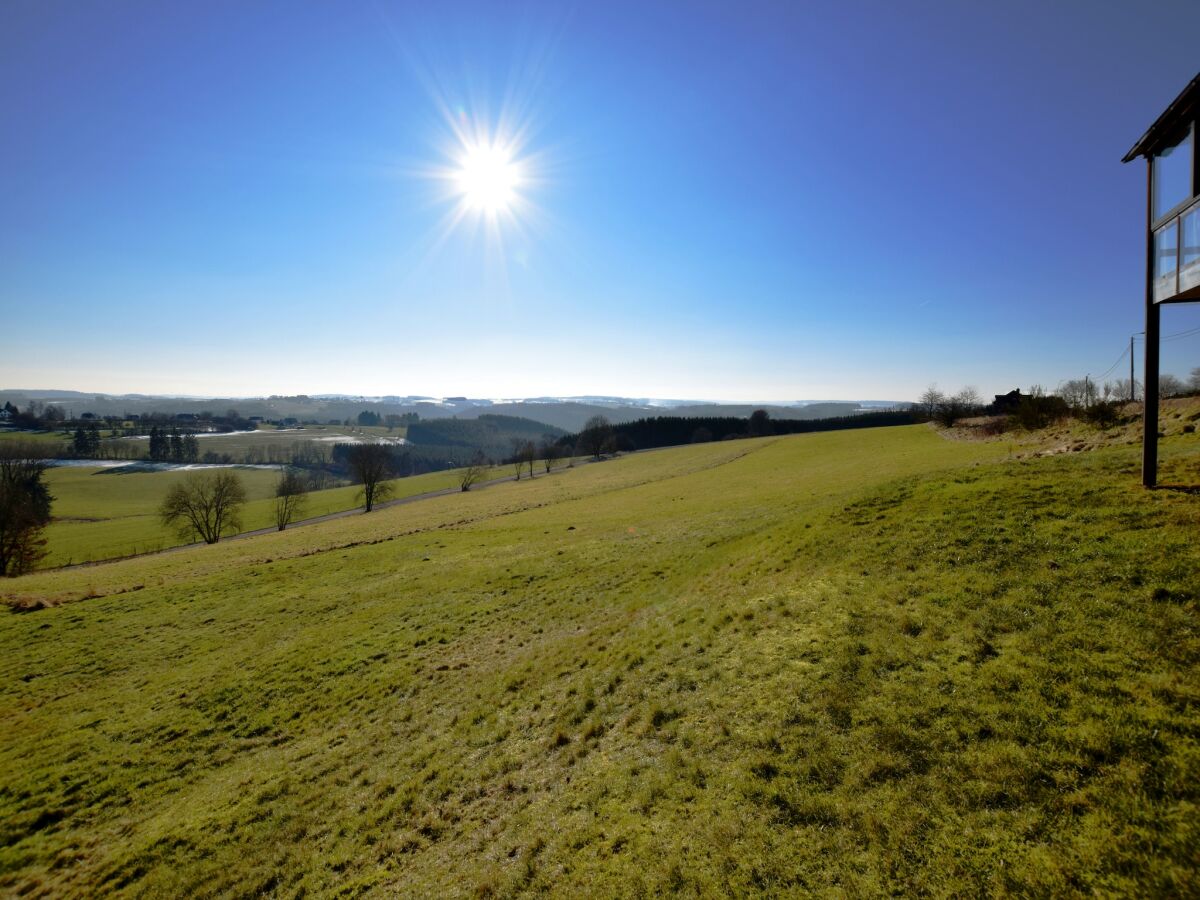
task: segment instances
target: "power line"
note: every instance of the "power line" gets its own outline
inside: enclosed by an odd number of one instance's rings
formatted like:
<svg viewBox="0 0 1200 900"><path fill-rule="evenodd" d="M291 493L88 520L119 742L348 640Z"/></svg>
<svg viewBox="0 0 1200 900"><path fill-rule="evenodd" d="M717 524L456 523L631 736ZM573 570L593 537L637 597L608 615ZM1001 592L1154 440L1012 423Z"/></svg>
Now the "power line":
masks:
<svg viewBox="0 0 1200 900"><path fill-rule="evenodd" d="M1132 348L1132 344L1124 348L1121 354L1111 366L1094 379L1098 384L1116 369L1131 352ZM1200 325L1187 330L1164 336L1159 341L1164 342L1182 339L1193 335L1200 334ZM1144 341L1144 335L1141 333L1131 336L1131 341Z"/></svg>
<svg viewBox="0 0 1200 900"><path fill-rule="evenodd" d="M1096 378L1097 383L1101 381L1115 369L1123 361L1130 351L1127 346L1122 352L1115 362L1102 374Z"/></svg>
<svg viewBox="0 0 1200 900"><path fill-rule="evenodd" d="M1178 339L1200 333L1200 326L1180 332L1163 336L1160 341L1166 341ZM1144 336L1140 334L1133 336L1136 341L1144 341Z"/></svg>
<svg viewBox="0 0 1200 900"><path fill-rule="evenodd" d="M1200 327L1196 327L1188 330L1163 337L1162 340L1164 341L1176 340L1196 334L1200 334Z"/></svg>

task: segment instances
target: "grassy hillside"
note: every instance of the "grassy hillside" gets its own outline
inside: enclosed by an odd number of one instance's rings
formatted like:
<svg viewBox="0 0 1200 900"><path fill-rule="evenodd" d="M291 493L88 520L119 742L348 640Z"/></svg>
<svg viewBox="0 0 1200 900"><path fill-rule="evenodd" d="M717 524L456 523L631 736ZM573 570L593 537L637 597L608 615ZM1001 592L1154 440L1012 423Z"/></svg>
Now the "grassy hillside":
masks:
<svg viewBox="0 0 1200 900"><path fill-rule="evenodd" d="M1009 462L1002 444L947 441L923 427L699 445L647 454L262 538L69 572L35 574L0 586L10 599L64 604L0 620L0 890L16 894L398 894L416 896L726 894L1196 894L1198 742L1200 501L1185 491L1141 491L1132 447ZM1165 442L1165 479L1200 483L1200 442L1189 434Z"/></svg>
<svg viewBox="0 0 1200 900"><path fill-rule="evenodd" d="M102 468L65 466L46 469L45 480L54 498L52 510L55 518L46 531L47 553L42 566L55 566L133 554L183 544L174 531L164 527L156 513L169 489L192 474L184 470L128 472ZM278 472L262 469L240 469L236 471L246 488L251 509L270 507Z"/></svg>
<svg viewBox="0 0 1200 900"><path fill-rule="evenodd" d="M179 546L188 542L161 523L157 512L169 488L191 474L185 470L126 472L120 470L73 466L47 469L45 479L55 499L53 509L55 519L46 530L47 554L40 565L44 568L108 559ZM246 487L248 500L242 511L242 531L251 531L274 526L274 490L279 477L277 470L240 468L235 471ZM308 493L302 513L303 517L314 517L355 508L361 504L360 486L346 486ZM392 498L401 498L457 486L460 475L453 470L392 480ZM486 478L509 474L507 468L489 470Z"/></svg>

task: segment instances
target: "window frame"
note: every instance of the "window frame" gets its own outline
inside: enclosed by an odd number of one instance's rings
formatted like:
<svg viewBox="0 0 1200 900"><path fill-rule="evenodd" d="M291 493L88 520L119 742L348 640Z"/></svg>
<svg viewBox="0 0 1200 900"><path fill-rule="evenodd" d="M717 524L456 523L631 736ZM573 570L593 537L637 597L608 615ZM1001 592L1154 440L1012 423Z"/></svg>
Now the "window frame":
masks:
<svg viewBox="0 0 1200 900"><path fill-rule="evenodd" d="M1190 138L1191 157L1189 194L1181 201L1165 212L1151 223L1151 232L1156 232L1171 219L1177 216L1190 206L1197 196L1198 182L1200 182L1200 152L1197 147L1197 123L1193 119L1181 132L1181 138L1171 146L1175 146ZM1157 186L1157 169L1153 162L1160 156L1156 153L1151 155L1151 165L1150 204L1152 209Z"/></svg>

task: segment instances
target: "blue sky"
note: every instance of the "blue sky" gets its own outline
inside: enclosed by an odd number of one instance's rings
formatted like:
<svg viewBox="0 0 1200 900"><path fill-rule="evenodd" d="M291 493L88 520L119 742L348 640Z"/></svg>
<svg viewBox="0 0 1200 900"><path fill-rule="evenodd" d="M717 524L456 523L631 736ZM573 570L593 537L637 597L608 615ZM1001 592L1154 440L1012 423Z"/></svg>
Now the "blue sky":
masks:
<svg viewBox="0 0 1200 900"><path fill-rule="evenodd" d="M1200 5L1191 0L1153 5L1037 2L979 3L177 3L53 4L12 0L0 7L0 387L57 387L90 391L240 395L328 392L492 396L591 394L750 400L913 398L930 382L991 392L1104 372L1141 327L1145 164L1120 165L1120 157L1199 68ZM456 169L455 125L516 141L517 203L493 222L472 212L449 228L461 201L443 175ZM1164 343L1164 368L1183 376L1200 363L1200 334ZM1164 310L1164 334L1200 327L1200 304Z"/></svg>

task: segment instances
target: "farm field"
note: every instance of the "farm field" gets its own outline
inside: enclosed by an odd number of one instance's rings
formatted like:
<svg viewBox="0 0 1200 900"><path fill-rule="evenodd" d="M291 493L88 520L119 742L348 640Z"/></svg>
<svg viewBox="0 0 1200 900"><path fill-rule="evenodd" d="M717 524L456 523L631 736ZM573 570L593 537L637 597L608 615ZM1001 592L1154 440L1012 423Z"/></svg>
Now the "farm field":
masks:
<svg viewBox="0 0 1200 900"><path fill-rule="evenodd" d="M272 448L279 452L290 452L297 443L314 442L331 450L335 443L376 442L401 442L406 430L402 425L390 431L385 427L307 425L288 428L262 427L255 431L203 434L197 436L200 453L228 454L236 461L244 461L247 454L264 454L264 461L268 461ZM118 439L117 444L133 446L143 455L149 451L149 437Z"/></svg>
<svg viewBox="0 0 1200 900"><path fill-rule="evenodd" d="M406 428L402 425L390 430L385 427L361 426L308 425L289 428L262 427L255 431L223 433L203 433L198 435L200 453L211 452L230 455L240 462L247 453L270 453L271 449L281 452L290 451L296 444L311 441L326 447L341 442L351 443L365 441L392 443L404 440ZM72 434L62 431L32 431L0 428L0 441L6 440L37 443L56 450L69 448ZM111 438L108 429L102 429L106 447L114 445L132 449L132 455L144 456L149 450L149 437L129 438ZM181 424L181 428L186 431L186 424Z"/></svg>
<svg viewBox="0 0 1200 900"><path fill-rule="evenodd" d="M126 472L105 468L66 466L49 468L44 477L54 498L55 521L46 529L47 553L40 566L46 568L145 553L189 543L161 523L157 511L169 488L191 474L184 470ZM275 470L241 467L234 469L246 487L248 501L242 512L242 531L250 531L274 526L274 489L280 475ZM358 485L309 492L302 515L306 518L352 509L360 504ZM457 486L459 474L452 470L392 480L393 499ZM508 467L489 471L487 478L509 473Z"/></svg>
<svg viewBox="0 0 1200 900"><path fill-rule="evenodd" d="M55 449L67 443L67 439L62 432L54 431L31 431L8 428L0 428L0 441L31 442L43 445Z"/></svg>
<svg viewBox="0 0 1200 900"><path fill-rule="evenodd" d="M70 571L37 573L0 584L0 595L28 612L0 617L0 893L27 895L305 895L503 896L530 891L557 895L1196 895L1200 774L1199 495L1179 490L1142 491L1135 447L1014 460L1001 442L950 441L917 426L695 445L649 453L261 537ZM1163 441L1163 482L1200 483L1200 438L1180 433Z"/></svg>

